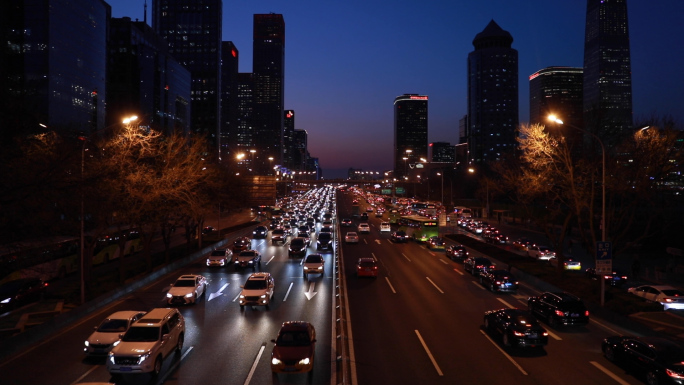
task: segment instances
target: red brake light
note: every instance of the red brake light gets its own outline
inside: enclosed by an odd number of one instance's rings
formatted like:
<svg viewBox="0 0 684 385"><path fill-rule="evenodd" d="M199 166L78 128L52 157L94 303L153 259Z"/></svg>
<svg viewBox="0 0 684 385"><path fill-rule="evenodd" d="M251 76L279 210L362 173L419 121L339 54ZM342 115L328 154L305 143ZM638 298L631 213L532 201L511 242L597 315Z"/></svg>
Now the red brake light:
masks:
<svg viewBox="0 0 684 385"><path fill-rule="evenodd" d="M587 309L585 312L585 316L589 317L587 316L589 316L589 312Z"/></svg>
<svg viewBox="0 0 684 385"><path fill-rule="evenodd" d="M555 310L555 313L556 315L561 317L565 315L564 314L561 310Z"/></svg>

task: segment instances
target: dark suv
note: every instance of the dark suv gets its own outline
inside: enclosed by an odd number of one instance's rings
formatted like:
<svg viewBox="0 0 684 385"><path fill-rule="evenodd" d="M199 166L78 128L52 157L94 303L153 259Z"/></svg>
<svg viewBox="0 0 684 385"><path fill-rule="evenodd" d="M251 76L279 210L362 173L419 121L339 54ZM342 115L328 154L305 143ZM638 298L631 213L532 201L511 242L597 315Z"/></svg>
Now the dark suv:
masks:
<svg viewBox="0 0 684 385"><path fill-rule="evenodd" d="M483 257L470 257L464 260L464 270L468 272L477 277L478 277L484 272L489 269L495 269L495 265L488 259Z"/></svg>
<svg viewBox="0 0 684 385"><path fill-rule="evenodd" d="M528 300L528 308L531 313L546 320L549 326L564 325L586 325L589 321L589 312L581 299L567 292L560 292L554 293L550 292L546 292L537 297L530 297Z"/></svg>
<svg viewBox="0 0 684 385"><path fill-rule="evenodd" d="M305 239L306 238L298 237L290 240L289 251L289 257L298 256L302 257L306 254L307 248L307 243Z"/></svg>
<svg viewBox="0 0 684 385"><path fill-rule="evenodd" d="M332 250L332 237L331 233L322 232L318 234L317 241L317 250Z"/></svg>

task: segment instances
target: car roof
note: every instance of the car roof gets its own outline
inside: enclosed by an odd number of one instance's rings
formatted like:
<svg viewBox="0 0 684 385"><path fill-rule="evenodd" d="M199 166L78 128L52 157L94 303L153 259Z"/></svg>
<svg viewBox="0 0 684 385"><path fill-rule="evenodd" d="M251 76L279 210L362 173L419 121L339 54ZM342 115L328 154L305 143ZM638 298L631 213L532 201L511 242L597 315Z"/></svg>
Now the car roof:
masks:
<svg viewBox="0 0 684 385"><path fill-rule="evenodd" d="M366 257L361 257L363 258L358 258L358 262L375 262L375 260L374 258Z"/></svg>
<svg viewBox="0 0 684 385"><path fill-rule="evenodd" d="M108 319L127 319L131 317L136 314L142 313L146 313L145 311L137 310L133 311L118 311L114 313L113 313L106 317Z"/></svg>
<svg viewBox="0 0 684 385"><path fill-rule="evenodd" d="M308 330L309 322L303 321L286 321L288 322L284 322L281 326L281 331L293 331Z"/></svg>
<svg viewBox="0 0 684 385"><path fill-rule="evenodd" d="M179 279L194 279L198 277L201 277L201 275L197 275L193 274L194 275L183 275L178 278Z"/></svg>
<svg viewBox="0 0 684 385"><path fill-rule="evenodd" d="M248 280L263 280L268 278L272 275L270 273L266 272L255 272L257 273L252 273L248 278Z"/></svg>

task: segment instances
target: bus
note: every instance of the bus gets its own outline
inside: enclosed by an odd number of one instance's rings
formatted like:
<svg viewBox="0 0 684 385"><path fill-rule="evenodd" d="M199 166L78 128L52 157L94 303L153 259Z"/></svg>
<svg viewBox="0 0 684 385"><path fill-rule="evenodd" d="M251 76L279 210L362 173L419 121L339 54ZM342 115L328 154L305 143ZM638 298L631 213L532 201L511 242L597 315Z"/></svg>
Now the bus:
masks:
<svg viewBox="0 0 684 385"><path fill-rule="evenodd" d="M390 224L397 224L399 219L401 218L401 215L399 210L395 208L392 208L388 210L389 212L389 220Z"/></svg>
<svg viewBox="0 0 684 385"><path fill-rule="evenodd" d="M439 235L439 221L437 220L419 215L410 215L401 217L403 225L401 229L407 233L407 236L418 242L427 242L431 237Z"/></svg>
<svg viewBox="0 0 684 385"><path fill-rule="evenodd" d="M71 236L54 236L23 241L0 245L0 283L22 278L37 278L47 281L57 278L61 278L80 269L80 238ZM112 234L98 238L93 253L92 262L94 266L111 261L120 257L120 249L119 244L122 236L125 240L124 249L124 255L129 255L142 249L141 239L138 232L134 230L128 230L120 234Z"/></svg>

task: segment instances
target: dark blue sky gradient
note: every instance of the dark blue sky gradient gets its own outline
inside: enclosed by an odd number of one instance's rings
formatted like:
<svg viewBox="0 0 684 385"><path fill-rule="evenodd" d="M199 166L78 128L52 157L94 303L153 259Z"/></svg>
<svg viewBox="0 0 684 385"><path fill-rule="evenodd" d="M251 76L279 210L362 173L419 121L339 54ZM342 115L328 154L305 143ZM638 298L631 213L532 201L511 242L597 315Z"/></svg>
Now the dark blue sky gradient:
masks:
<svg viewBox="0 0 684 385"><path fill-rule="evenodd" d="M458 142L458 120L466 114L467 56L473 50L472 39L493 19L514 37L513 46L519 52L519 78L520 122L527 123L529 116L529 75L547 66L582 66L586 0L535 0L419 1L397 0L298 1L256 1L244 0L223 2L223 39L233 41L240 52L240 72L251 72L253 13L282 13L286 24L285 108L296 110L296 128L308 131L310 154L319 158L326 178L344 176L340 171L350 167L381 171L391 168L393 140L393 99L403 93L419 93L429 95L429 141ZM681 128L684 123L684 56L682 24L684 0L630 0L628 4L633 78L633 99L635 123L653 116L672 116ZM110 0L113 16L143 20L143 0ZM151 25L151 0L148 0L148 21Z"/></svg>

